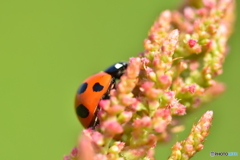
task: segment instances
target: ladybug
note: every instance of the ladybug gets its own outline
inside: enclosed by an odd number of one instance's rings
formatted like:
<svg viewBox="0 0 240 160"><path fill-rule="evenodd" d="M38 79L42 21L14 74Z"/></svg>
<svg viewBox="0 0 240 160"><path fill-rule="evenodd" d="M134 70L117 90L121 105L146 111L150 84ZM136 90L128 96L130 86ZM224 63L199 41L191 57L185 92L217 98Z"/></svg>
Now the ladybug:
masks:
<svg viewBox="0 0 240 160"><path fill-rule="evenodd" d="M75 111L79 120L84 127L87 128L91 128L89 127L95 128L95 126L99 124L99 120L98 119L97 114L100 109L98 104L101 99L109 99L109 94L111 89L115 88L115 83L116 79L120 79L128 65L126 62L119 62L114 64L102 72L100 72L87 78L80 86L77 92L75 99Z"/></svg>

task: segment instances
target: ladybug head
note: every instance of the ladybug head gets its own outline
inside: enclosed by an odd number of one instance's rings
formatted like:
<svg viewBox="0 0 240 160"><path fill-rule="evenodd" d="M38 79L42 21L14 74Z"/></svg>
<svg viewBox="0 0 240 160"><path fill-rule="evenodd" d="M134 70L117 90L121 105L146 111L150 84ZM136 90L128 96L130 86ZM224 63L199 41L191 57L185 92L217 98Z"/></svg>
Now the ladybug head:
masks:
<svg viewBox="0 0 240 160"><path fill-rule="evenodd" d="M119 79L123 74L128 65L128 63L124 62L120 62L116 63L111 66L104 71L105 72L109 74L114 78Z"/></svg>

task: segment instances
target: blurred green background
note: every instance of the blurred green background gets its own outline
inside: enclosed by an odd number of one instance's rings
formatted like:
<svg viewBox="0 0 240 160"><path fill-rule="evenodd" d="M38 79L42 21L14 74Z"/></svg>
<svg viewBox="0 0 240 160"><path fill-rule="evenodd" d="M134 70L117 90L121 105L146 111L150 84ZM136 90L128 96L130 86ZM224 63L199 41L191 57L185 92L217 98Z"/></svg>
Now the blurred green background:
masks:
<svg viewBox="0 0 240 160"><path fill-rule="evenodd" d="M0 106L0 159L9 160L21 160L25 159L44 160L60 160L64 154L68 154L76 144L77 138L82 128L74 114L73 105L74 95L79 84L87 77L107 67L113 63L122 60L127 60L143 50L142 43L155 19L164 9L174 9L182 2L178 0L124 1L101 0L84 1L70 0L37 0L33 1L27 0L11 0L5 1L1 0L0 5ZM240 152L240 124L240 97L240 82L239 61L240 57L239 22L237 22L236 30L230 41L230 53L227 58L224 67L224 74L218 78L227 84L227 91L219 98L199 109L184 120L184 124L187 124L186 131L174 136L170 144L159 145L156 159L166 159L171 152L170 147L178 140L184 139L188 134L193 123L197 121L206 110L214 110L214 119L211 132L206 141L204 150L200 152L193 158L194 160L211 159L209 155L210 151L223 152ZM215 157L215 159L240 159L239 157Z"/></svg>

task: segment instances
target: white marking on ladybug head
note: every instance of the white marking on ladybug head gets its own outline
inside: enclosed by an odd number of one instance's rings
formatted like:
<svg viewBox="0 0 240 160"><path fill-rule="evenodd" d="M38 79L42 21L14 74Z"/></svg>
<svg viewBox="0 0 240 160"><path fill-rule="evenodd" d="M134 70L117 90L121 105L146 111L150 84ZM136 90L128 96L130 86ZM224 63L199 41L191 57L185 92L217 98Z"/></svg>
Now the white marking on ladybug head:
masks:
<svg viewBox="0 0 240 160"><path fill-rule="evenodd" d="M124 65L120 63L117 63L113 66L117 69L118 69L122 67Z"/></svg>

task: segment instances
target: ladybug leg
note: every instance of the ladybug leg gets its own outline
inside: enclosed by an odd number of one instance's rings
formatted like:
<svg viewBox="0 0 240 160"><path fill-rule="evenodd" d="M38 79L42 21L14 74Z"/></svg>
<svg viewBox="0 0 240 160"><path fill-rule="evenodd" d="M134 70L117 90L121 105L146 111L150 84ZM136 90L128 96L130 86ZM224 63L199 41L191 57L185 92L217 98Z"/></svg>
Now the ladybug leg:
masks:
<svg viewBox="0 0 240 160"><path fill-rule="evenodd" d="M95 128L99 123L98 115L97 115L100 110L100 108L101 107L97 106L96 112L95 112L93 117L96 117L92 119L91 123L90 123L88 128L91 127L92 127L93 131Z"/></svg>
<svg viewBox="0 0 240 160"><path fill-rule="evenodd" d="M105 100L103 99L108 99L110 98L109 94L110 96L110 92L113 88L114 90L116 85L115 84L116 79L114 78L113 77L109 87L107 91L103 96L102 99Z"/></svg>

